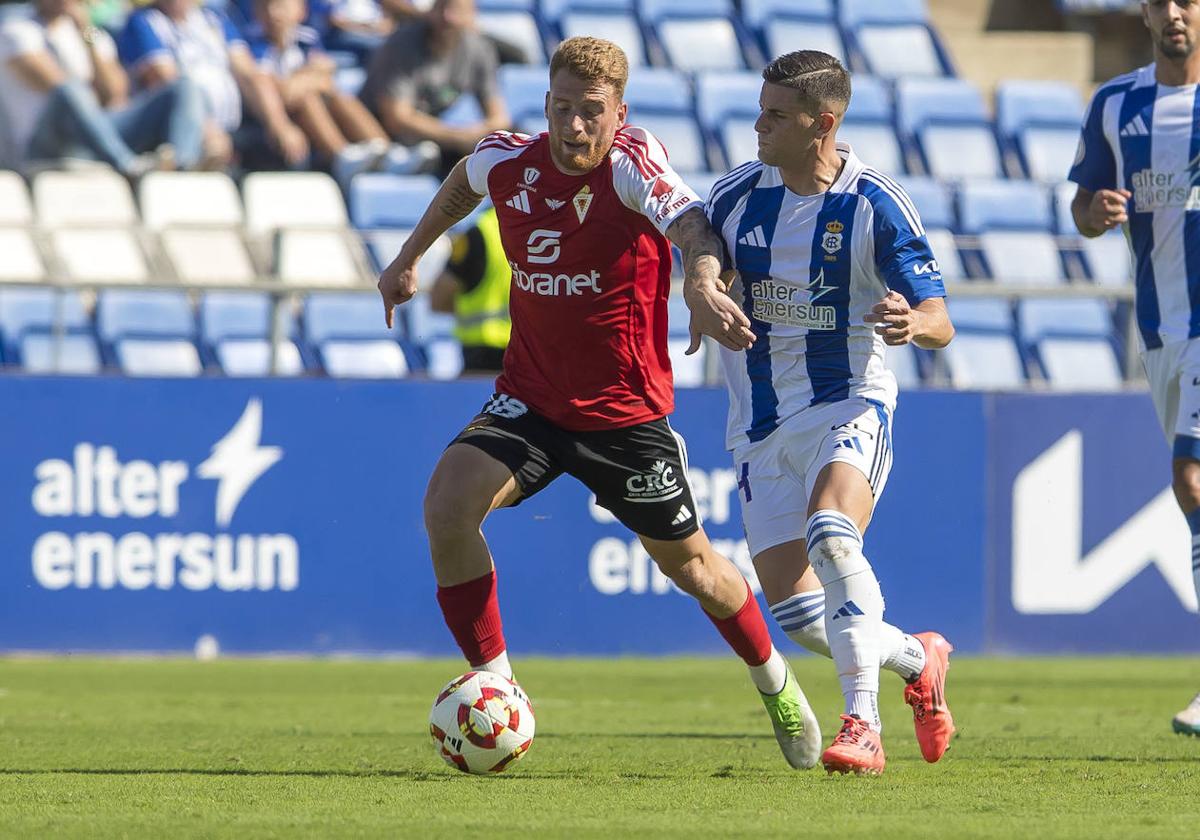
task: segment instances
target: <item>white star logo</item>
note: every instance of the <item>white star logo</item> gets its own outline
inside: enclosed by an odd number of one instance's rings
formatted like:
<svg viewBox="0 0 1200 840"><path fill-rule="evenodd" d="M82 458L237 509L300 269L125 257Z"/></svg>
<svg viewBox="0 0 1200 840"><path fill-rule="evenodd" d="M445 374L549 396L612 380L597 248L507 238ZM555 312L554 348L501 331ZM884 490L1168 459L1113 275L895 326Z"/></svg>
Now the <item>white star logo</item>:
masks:
<svg viewBox="0 0 1200 840"><path fill-rule="evenodd" d="M260 446L262 426L262 406L259 398L251 398L240 418L225 436L213 445L210 457L197 467L197 475L202 478L215 479L219 481L216 499L216 523L221 527L228 526L242 498L257 479L283 457L282 448L275 446Z"/></svg>
<svg viewBox="0 0 1200 840"><path fill-rule="evenodd" d="M824 270L822 267L817 277L805 288L811 295L810 302L814 302L837 288L836 286L829 286L825 285Z"/></svg>

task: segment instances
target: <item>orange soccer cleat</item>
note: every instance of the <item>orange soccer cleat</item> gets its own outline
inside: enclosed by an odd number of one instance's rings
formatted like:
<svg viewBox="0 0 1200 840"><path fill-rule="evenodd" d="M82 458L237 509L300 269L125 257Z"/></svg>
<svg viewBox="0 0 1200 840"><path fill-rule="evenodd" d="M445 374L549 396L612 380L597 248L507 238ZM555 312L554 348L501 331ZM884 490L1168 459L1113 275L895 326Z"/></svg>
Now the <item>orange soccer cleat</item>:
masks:
<svg viewBox="0 0 1200 840"><path fill-rule="evenodd" d="M904 692L905 702L913 708L915 733L924 759L931 763L937 762L947 750L951 738L955 732L953 718L945 699L945 681L953 646L937 632L926 632L915 635L925 649L926 663L924 668L914 681L906 686Z"/></svg>
<svg viewBox="0 0 1200 840"><path fill-rule="evenodd" d="M879 733L875 731L862 719L849 715L842 715L842 728L831 745L823 754L821 760L826 771L831 774L835 772L877 776L883 772L886 760Z"/></svg>

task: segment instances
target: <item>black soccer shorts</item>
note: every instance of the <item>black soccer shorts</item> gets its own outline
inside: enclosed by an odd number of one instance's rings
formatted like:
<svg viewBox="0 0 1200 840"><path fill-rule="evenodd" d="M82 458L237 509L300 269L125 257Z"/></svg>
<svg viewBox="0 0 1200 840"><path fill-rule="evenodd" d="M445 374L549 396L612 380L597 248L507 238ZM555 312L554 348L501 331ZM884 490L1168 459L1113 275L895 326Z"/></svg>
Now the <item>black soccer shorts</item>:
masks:
<svg viewBox="0 0 1200 840"><path fill-rule="evenodd" d="M687 454L683 439L672 430L665 418L617 429L598 431L568 431L550 422L511 396L496 393L452 443L471 444L509 467L523 494L514 505L542 490L564 472L577 478L595 494L599 505L612 512L619 521L634 532L656 540L680 540L696 532L699 527L694 499L687 478Z"/></svg>

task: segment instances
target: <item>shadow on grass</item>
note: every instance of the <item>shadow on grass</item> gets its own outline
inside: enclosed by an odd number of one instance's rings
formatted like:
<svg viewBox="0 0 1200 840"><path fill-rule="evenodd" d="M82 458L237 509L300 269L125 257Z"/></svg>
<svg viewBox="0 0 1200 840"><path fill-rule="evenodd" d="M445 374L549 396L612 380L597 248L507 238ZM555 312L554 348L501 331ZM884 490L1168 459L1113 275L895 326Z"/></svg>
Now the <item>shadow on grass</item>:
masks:
<svg viewBox="0 0 1200 840"><path fill-rule="evenodd" d="M391 778L409 781L445 782L458 779L467 774L457 773L448 769L435 771L378 769L368 770L277 770L230 768L50 768L31 769L0 768L0 776L16 776L20 775L41 776L77 775L94 776L176 776L250 777L365 778ZM568 772L554 773L518 772L504 775L496 774L488 777L505 780L579 780L579 774ZM670 774L632 773L613 774L614 778L633 781L646 780L670 780L678 778Z"/></svg>

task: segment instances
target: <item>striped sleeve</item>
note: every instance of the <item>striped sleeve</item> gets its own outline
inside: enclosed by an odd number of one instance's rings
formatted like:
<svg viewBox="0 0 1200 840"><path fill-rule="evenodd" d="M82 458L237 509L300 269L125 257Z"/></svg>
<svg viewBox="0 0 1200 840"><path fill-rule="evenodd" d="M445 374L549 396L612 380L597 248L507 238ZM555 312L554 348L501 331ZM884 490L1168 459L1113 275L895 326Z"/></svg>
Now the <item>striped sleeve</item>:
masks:
<svg viewBox="0 0 1200 840"><path fill-rule="evenodd" d="M665 149L659 141L644 129L634 126L625 126L615 135L611 153L614 187L623 204L632 210L646 216L663 234L677 217L692 206L702 207L700 198L670 166Z"/></svg>
<svg viewBox="0 0 1200 840"><path fill-rule="evenodd" d="M722 270L734 268L734 261L730 251L724 228L739 200L749 192L758 181L763 170L763 165L756 160L739 166L720 178L712 187L706 207L706 213L712 226L722 243Z"/></svg>
<svg viewBox="0 0 1200 840"><path fill-rule="evenodd" d="M498 163L521 154L536 139L527 135L505 131L496 131L484 137L477 145L466 161L466 170L470 187L478 195L488 195L488 175Z"/></svg>
<svg viewBox="0 0 1200 840"><path fill-rule="evenodd" d="M1132 84L1133 74L1128 74L1109 83L1096 92L1090 104L1082 126L1076 157L1067 178L1086 190L1094 192L1103 189L1116 189L1118 176L1114 154L1102 127L1106 104L1112 96L1128 91Z"/></svg>
<svg viewBox="0 0 1200 840"><path fill-rule="evenodd" d="M866 169L858 182L859 192L871 205L875 265L885 285L903 295L911 306L925 300L946 295L941 273L928 241L918 213L910 198L898 183L875 170Z"/></svg>

